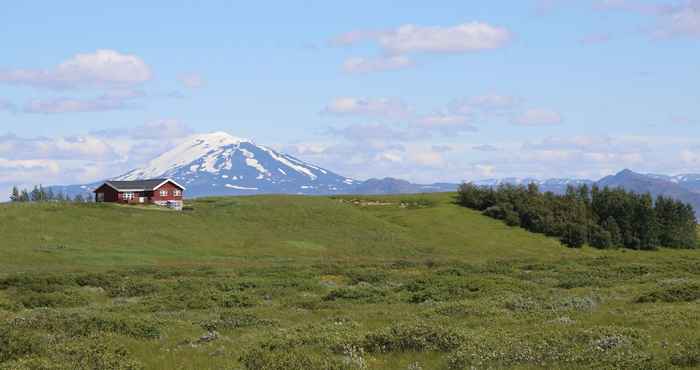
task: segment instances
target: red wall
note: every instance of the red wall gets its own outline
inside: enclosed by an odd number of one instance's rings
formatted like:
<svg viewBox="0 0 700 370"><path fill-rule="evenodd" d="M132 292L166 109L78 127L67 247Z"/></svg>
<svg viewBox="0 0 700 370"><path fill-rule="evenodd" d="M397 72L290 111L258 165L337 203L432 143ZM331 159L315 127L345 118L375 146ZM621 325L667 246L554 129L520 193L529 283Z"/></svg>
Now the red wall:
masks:
<svg viewBox="0 0 700 370"><path fill-rule="evenodd" d="M173 191L177 190L181 190L180 188L169 182L167 182L153 192L152 199L154 201L172 201L176 200L179 201L183 200L182 195L176 196L173 195ZM161 196L160 193L161 189L167 191L167 196ZM182 194L182 190L181 193Z"/></svg>
<svg viewBox="0 0 700 370"><path fill-rule="evenodd" d="M117 202L119 199L119 193L108 185L104 184L102 186L95 190L95 201L97 201L97 193L104 193L104 202Z"/></svg>

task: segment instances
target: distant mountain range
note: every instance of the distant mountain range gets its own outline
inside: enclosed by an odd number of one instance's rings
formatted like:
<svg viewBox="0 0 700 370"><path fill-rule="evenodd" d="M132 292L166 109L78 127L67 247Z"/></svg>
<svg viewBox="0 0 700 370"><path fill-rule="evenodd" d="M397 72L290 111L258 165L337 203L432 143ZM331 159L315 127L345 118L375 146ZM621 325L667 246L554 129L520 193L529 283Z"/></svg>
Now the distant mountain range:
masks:
<svg viewBox="0 0 700 370"><path fill-rule="evenodd" d="M331 171L245 139L237 138L222 132L192 136L169 151L152 160L145 167L134 169L112 180L131 180L149 178L171 178L187 187L186 196L193 197L222 195L285 194L323 195L342 194L394 194L455 191L460 184L451 183L417 184L395 178L373 179L361 181L342 176ZM601 187L619 187L636 192L667 196L692 204L700 216L700 174L691 174L672 176L636 173L629 170L625 170L599 180L573 179L564 178L543 180L531 178L515 178L493 179L474 181L476 185L493 187L505 184L524 185L535 183L544 191L563 193L569 185L575 186L596 184ZM72 196L89 193L103 182L99 181L91 184L60 186L53 186L52 190Z"/></svg>
<svg viewBox="0 0 700 370"><path fill-rule="evenodd" d="M535 182L543 192L549 191L559 194L563 193L569 185L577 186L584 185L614 188L621 188L639 193L649 193L655 197L660 195L676 199L692 205L700 219L700 174L689 174L673 176L637 173L627 169L616 174L605 177L597 181L574 179L552 179L546 180L509 178L474 181L475 184L483 186L498 186L503 184L526 185Z"/></svg>

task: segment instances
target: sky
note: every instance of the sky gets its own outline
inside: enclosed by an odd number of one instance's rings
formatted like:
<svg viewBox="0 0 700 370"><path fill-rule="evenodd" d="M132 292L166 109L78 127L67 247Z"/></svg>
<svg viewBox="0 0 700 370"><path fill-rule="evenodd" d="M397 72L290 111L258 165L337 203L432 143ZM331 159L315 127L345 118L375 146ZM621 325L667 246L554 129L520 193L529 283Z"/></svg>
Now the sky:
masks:
<svg viewBox="0 0 700 370"><path fill-rule="evenodd" d="M573 178L596 179L626 168L641 172L671 174L700 173L700 0L648 1L644 0L394 1L190 1L48 2L31 0L4 4L0 13L0 192L14 185L86 183L112 177L144 164L191 134L224 131L288 153L356 179L391 176L424 183L453 182L502 177Z"/></svg>

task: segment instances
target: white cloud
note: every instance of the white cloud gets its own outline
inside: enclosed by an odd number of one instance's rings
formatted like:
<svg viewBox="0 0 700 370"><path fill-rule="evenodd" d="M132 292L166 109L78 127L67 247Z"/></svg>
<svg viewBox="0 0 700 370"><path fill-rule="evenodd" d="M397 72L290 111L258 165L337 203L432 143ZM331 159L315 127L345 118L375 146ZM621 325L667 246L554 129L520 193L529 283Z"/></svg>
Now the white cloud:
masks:
<svg viewBox="0 0 700 370"><path fill-rule="evenodd" d="M98 50L94 53L78 54L68 60L61 63L53 69L20 69L0 71L0 82L11 84L58 89L70 89L90 87L120 87L137 85L151 80L152 72L149 66L140 58L134 55L122 54L113 50Z"/></svg>
<svg viewBox="0 0 700 370"><path fill-rule="evenodd" d="M678 37L695 39L700 38L700 0L684 0L673 3L654 3L636 0L599 0L594 6L600 10L615 10L632 12L656 18L656 23L644 28L644 32L648 32L652 36L656 38L674 38Z"/></svg>
<svg viewBox="0 0 700 370"><path fill-rule="evenodd" d="M0 158L15 160L57 160L61 159L84 160L114 159L118 155L115 151L105 140L91 136L57 137L59 138L23 138L13 135L0 136Z"/></svg>
<svg viewBox="0 0 700 370"><path fill-rule="evenodd" d="M473 120L471 116L459 115L444 113L436 113L421 117L417 122L416 127L423 130L431 131L435 131L447 136L458 134L464 132L472 132L477 130L475 126L473 126Z"/></svg>
<svg viewBox="0 0 700 370"><path fill-rule="evenodd" d="M329 133L335 136L341 137L349 141L356 142L368 142L380 140L381 142L390 141L396 141L411 140L417 138L414 134L406 130L400 128L396 128L385 124L373 123L368 124L353 124L340 129L330 128Z"/></svg>
<svg viewBox="0 0 700 370"><path fill-rule="evenodd" d="M493 114L494 113L502 113L514 110L521 102L521 99L509 95L487 94L468 98L456 99L449 103L448 108L450 112L457 114L469 115L479 113Z"/></svg>
<svg viewBox="0 0 700 370"><path fill-rule="evenodd" d="M474 170L476 176L480 178L490 177L494 176L495 170L496 170L495 166L486 164L475 164L474 167L475 172Z"/></svg>
<svg viewBox="0 0 700 370"><path fill-rule="evenodd" d="M409 159L415 163L422 166L435 167L441 167L445 165L445 159L441 153L431 150L424 151L413 151L409 152Z"/></svg>
<svg viewBox="0 0 700 370"><path fill-rule="evenodd" d="M555 111L547 109L536 108L534 109L527 109L513 119L513 123L517 125L527 126L548 125L557 125L562 123L563 121L561 114Z"/></svg>
<svg viewBox="0 0 700 370"><path fill-rule="evenodd" d="M186 73L188 74L183 74L178 77L178 79L182 85L188 88L193 89L201 88L205 86L206 82L204 78L199 74L195 73Z"/></svg>
<svg viewBox="0 0 700 370"><path fill-rule="evenodd" d="M8 111L13 112L16 110L16 106L10 101L2 98L0 98L0 111Z"/></svg>
<svg viewBox="0 0 700 370"><path fill-rule="evenodd" d="M655 31L655 35L661 37L679 37L700 38L700 0L690 0L676 7L667 13L660 16L659 23Z"/></svg>
<svg viewBox="0 0 700 370"><path fill-rule="evenodd" d="M357 30L344 33L333 38L327 43L331 46L349 46L364 41L376 39L383 35L386 32L377 30L374 31L370 30Z"/></svg>
<svg viewBox="0 0 700 370"><path fill-rule="evenodd" d="M482 145L477 145L472 147L473 150L485 152L496 152L501 150L497 147L489 144L484 144Z"/></svg>
<svg viewBox="0 0 700 370"><path fill-rule="evenodd" d="M375 41L382 53L380 57L355 57L346 60L343 65L343 71L350 73L365 73L403 69L415 66L414 62L407 55L428 53L439 54L449 54L475 52L500 48L505 46L512 41L513 35L510 30L483 22L470 22L450 27L434 26L421 26L410 24L403 25L393 30L355 30L330 39L329 44L335 46L346 46L365 41Z"/></svg>
<svg viewBox="0 0 700 370"><path fill-rule="evenodd" d="M412 113L412 108L399 99L393 98L369 98L347 97L340 97L333 100L323 109L321 113L325 114L341 116L361 116L376 117L399 118L409 117Z"/></svg>
<svg viewBox="0 0 700 370"><path fill-rule="evenodd" d="M13 183L19 184L23 183L41 181L41 178L49 178L54 177L60 173L60 167L56 161L52 160L9 160L4 158L0 158L0 183L12 184Z"/></svg>
<svg viewBox="0 0 700 370"><path fill-rule="evenodd" d="M382 71L398 70L413 67L414 63L408 58L404 56L382 56L384 57L372 58L356 57L347 59L342 66L343 70L348 73L368 73Z"/></svg>
<svg viewBox="0 0 700 370"><path fill-rule="evenodd" d="M404 25L393 31L382 34L378 39L379 44L386 52L396 55L415 53L461 53L501 48L511 41L513 37L512 33L506 28L498 27L482 22L470 22L451 27L424 27L413 25Z"/></svg>
<svg viewBox="0 0 700 370"><path fill-rule="evenodd" d="M583 45L590 45L601 44L609 42L613 39L612 33L604 32L602 33L595 33L589 34L583 37L579 42Z"/></svg>
<svg viewBox="0 0 700 370"><path fill-rule="evenodd" d="M120 110L126 107L125 102L121 100L107 99L101 98L86 100L67 98L58 98L54 99L42 100L36 99L32 100L27 103L24 108L25 113L55 114L62 113L89 112L96 112L116 110Z"/></svg>

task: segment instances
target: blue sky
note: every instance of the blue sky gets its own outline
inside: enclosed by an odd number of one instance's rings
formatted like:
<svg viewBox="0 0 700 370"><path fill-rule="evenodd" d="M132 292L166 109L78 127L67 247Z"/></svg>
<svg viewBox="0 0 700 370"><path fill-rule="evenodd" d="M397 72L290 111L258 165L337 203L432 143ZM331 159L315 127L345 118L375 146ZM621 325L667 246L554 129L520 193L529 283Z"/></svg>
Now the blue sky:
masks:
<svg viewBox="0 0 700 370"><path fill-rule="evenodd" d="M421 182L452 181L512 176L597 178L627 167L643 172L675 173L700 172L700 1L582 0L482 1L400 1L315 1L201 2L187 1L122 1L107 5L91 1L52 2L26 1L5 5L0 16L0 41L4 52L0 62L0 190L14 184L87 182L115 175L142 164L191 133L225 131L284 151L354 178L393 176Z"/></svg>

